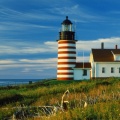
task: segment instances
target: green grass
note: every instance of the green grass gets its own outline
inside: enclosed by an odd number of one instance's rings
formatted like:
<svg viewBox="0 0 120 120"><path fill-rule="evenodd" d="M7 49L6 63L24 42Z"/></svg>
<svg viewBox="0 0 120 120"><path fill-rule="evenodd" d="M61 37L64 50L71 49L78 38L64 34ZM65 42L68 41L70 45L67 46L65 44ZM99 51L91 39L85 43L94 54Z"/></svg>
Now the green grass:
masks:
<svg viewBox="0 0 120 120"><path fill-rule="evenodd" d="M23 105L30 106L36 106L53 105L58 106L58 104L60 104L63 93L68 89L69 89L70 93L67 99L69 102L69 106L68 104L69 109L68 111L63 113L59 112L55 115L54 116L50 116L50 120L119 120L120 118L120 79L118 78L111 78L103 80L99 79L98 80L82 81L65 81L49 80L45 80L31 84L26 85L12 86L4 87L0 87L0 120L2 120L7 117L11 116L15 110L11 108L15 107L25 104ZM84 106L84 102L82 101L86 101L88 105L87 106L86 108L82 107ZM48 119L48 118L44 117L43 120ZM36 120L39 120L39 118L36 118ZM10 109L5 109L5 108L9 108Z"/></svg>

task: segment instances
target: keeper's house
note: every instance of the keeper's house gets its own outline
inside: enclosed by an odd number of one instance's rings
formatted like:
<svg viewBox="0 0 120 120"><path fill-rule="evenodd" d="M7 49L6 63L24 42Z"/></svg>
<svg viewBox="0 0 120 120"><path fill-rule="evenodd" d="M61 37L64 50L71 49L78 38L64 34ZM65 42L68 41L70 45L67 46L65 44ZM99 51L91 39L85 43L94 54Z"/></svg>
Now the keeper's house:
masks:
<svg viewBox="0 0 120 120"><path fill-rule="evenodd" d="M117 48L117 44L115 48L116 49L104 49L104 45L102 42L101 47L101 49L92 49L91 51L90 58L91 68L90 72L91 78L100 78L115 77L120 77L120 49Z"/></svg>

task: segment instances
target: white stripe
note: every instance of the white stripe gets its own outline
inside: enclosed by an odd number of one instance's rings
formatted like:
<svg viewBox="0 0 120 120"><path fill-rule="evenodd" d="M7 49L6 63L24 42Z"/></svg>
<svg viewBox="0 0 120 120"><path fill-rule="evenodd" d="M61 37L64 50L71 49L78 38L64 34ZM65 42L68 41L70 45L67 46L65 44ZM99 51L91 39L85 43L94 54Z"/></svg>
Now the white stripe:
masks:
<svg viewBox="0 0 120 120"><path fill-rule="evenodd" d="M64 41L62 42L66 41L64 42L69 41L75 41L73 40L58 40L60 41Z"/></svg>
<svg viewBox="0 0 120 120"><path fill-rule="evenodd" d="M70 49L58 49L58 52L63 51L71 51L75 52L76 50L77 49L72 49L68 48Z"/></svg>
<svg viewBox="0 0 120 120"><path fill-rule="evenodd" d="M69 77L73 77L73 75L57 75L58 79L59 77L63 78L61 77L67 77L65 78Z"/></svg>
<svg viewBox="0 0 120 120"><path fill-rule="evenodd" d="M76 59L58 59L58 62L76 62Z"/></svg>
<svg viewBox="0 0 120 120"><path fill-rule="evenodd" d="M68 72L73 72L73 70L57 70L58 73L62 73L61 72L63 73Z"/></svg>
<svg viewBox="0 0 120 120"><path fill-rule="evenodd" d="M58 54L58 57L76 57L76 54Z"/></svg>
<svg viewBox="0 0 120 120"><path fill-rule="evenodd" d="M76 66L74 65L76 64L65 64L61 65L57 65L57 67L71 67L71 68Z"/></svg>
<svg viewBox="0 0 120 120"><path fill-rule="evenodd" d="M64 46L69 47L67 46L73 47L77 46L75 44L71 44L70 42L70 44L66 43L67 44L63 43L65 44L58 44L58 47L63 47Z"/></svg>

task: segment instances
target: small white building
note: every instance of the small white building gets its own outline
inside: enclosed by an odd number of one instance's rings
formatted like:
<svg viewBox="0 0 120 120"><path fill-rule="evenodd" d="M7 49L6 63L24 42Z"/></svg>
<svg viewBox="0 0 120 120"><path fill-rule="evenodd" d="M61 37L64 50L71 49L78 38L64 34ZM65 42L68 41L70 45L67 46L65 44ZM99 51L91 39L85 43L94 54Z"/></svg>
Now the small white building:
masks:
<svg viewBox="0 0 120 120"><path fill-rule="evenodd" d="M92 49L91 51L90 58L91 68L92 66L91 73L91 78L100 78L115 77L120 77L120 49L117 49L117 45L115 49L104 49L104 46L102 45L101 49Z"/></svg>
<svg viewBox="0 0 120 120"><path fill-rule="evenodd" d="M75 67L73 68L74 72L74 80L86 80L90 79L90 74L91 64L89 63L83 63L79 62L81 63L76 63Z"/></svg>

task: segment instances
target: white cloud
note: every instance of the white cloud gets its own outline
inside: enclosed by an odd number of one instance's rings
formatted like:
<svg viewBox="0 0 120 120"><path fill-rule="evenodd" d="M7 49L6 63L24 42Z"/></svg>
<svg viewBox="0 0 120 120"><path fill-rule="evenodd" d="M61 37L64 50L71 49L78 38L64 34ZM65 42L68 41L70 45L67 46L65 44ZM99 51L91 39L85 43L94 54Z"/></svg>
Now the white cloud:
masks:
<svg viewBox="0 0 120 120"><path fill-rule="evenodd" d="M22 72L28 72L32 71L36 72L35 71L39 72L47 69L55 69L57 65L57 58L48 58L44 59L33 59L35 60L29 59L16 59L18 60L14 59L9 60L11 59L1 60L0 61L0 70L4 70L7 69L5 70L10 69L14 69L12 68L16 69L19 68L17 69L22 69L21 73Z"/></svg>
<svg viewBox="0 0 120 120"><path fill-rule="evenodd" d="M94 14L95 13L91 11L86 8L80 4L73 3L73 4L65 6L63 5L64 6L55 7L50 11L53 11L55 13L57 10L57 14L58 13L63 16L64 15L73 16L75 16L70 19L74 18L73 21L78 22L84 22L95 21L99 21L99 22L104 19L103 15L102 17L98 15Z"/></svg>
<svg viewBox="0 0 120 120"><path fill-rule="evenodd" d="M52 8L50 7L42 9L38 8L37 10L36 8L30 9L31 10L25 12L21 11L23 9L19 10L20 11L14 9L2 6L0 6L0 16L2 16L2 19L1 17L0 21L4 20L13 21L17 21L15 20L20 21L27 21L34 20L38 21L39 19L39 21L44 20L54 20L58 19L58 16L50 14L50 12Z"/></svg>
<svg viewBox="0 0 120 120"><path fill-rule="evenodd" d="M16 61L8 59L9 60L0 60L0 64L13 64L14 63L15 65Z"/></svg>
<svg viewBox="0 0 120 120"><path fill-rule="evenodd" d="M1 48L0 52L1 56L3 54L18 54L16 55L26 54L47 53L56 53L57 55L57 46L58 48L57 42L49 41L47 41L41 44L42 43L36 42L17 42L13 41L15 42L5 42L1 44L3 45L0 45L0 50ZM90 51L92 47L93 48L101 48L101 43L104 42L105 49L106 48L115 48L115 45L118 45L118 49L120 45L120 38L118 37L113 37L111 38L102 38L95 40L87 40L89 41L83 40L78 40L78 42L76 42L76 49L78 52L81 51Z"/></svg>
<svg viewBox="0 0 120 120"><path fill-rule="evenodd" d="M7 54L5 55L10 54L19 54L17 55L24 54L29 54L44 53L56 53L57 51L57 42L49 42L49 41L44 43L34 42L26 42L28 41L22 42L18 42L14 41L8 42L4 41L6 42L2 42L2 44L0 46L0 54Z"/></svg>
<svg viewBox="0 0 120 120"><path fill-rule="evenodd" d="M87 41L79 40L76 44L77 47L76 48L78 52L80 51L84 51L82 50L87 51L91 51L92 47L94 49L95 48L99 48L97 49L101 48L101 43L103 42L104 43L104 47L107 48L109 48L114 49L116 44L117 46L118 44L118 49L120 45L120 37L113 37L111 38L102 38L95 40L91 40Z"/></svg>
<svg viewBox="0 0 120 120"><path fill-rule="evenodd" d="M30 72L30 69L29 68L25 68L20 72L26 73Z"/></svg>
<svg viewBox="0 0 120 120"><path fill-rule="evenodd" d="M0 22L1 25L0 28L1 31L6 30L20 30L18 31L22 30L20 31L27 30L31 30L35 28L44 29L48 29L52 30L53 29L57 29L55 27L51 26L42 25L38 24L33 24L35 23L31 24L27 23L17 22L13 21L15 22L9 22L11 21L7 22L9 21L5 22ZM15 34L15 33L14 32L14 34Z"/></svg>
<svg viewBox="0 0 120 120"><path fill-rule="evenodd" d="M19 61L23 63L38 63L45 64L52 63L56 63L57 59L58 58L49 58L47 59L39 59L35 60L27 59L20 59Z"/></svg>
<svg viewBox="0 0 120 120"><path fill-rule="evenodd" d="M27 68L37 67L38 69L38 66L42 68L40 69L44 69L55 68L57 63L57 58L48 58L44 59L16 59L18 60L12 59L6 59L8 60L1 59L0 61L0 65L1 63L2 67L29 67ZM85 55L85 54L87 51L90 52L92 48L101 48L101 43L104 42L104 47L107 48L115 48L116 43L117 44L119 49L120 43L120 38L118 37L114 37L112 38L103 38L95 40L87 41L81 41L79 40L76 44L77 55L77 60L79 61L83 60L83 56L79 56L80 53L82 55L83 50L85 52L84 55L84 59L86 62L89 58L90 57ZM1 49L0 53L13 54L17 53L18 54L29 54L45 52L56 52L57 54L57 42L52 42L48 41L46 42L39 46L39 45L34 43L34 46L32 43L28 48L24 46L22 49L19 49L18 45L14 46L15 47L5 46L1 46L0 45ZM22 43L21 44L22 46Z"/></svg>
<svg viewBox="0 0 120 120"><path fill-rule="evenodd" d="M19 52L17 51L21 51L20 50L13 46L1 45L0 46L0 50L1 48L0 53L1 54L15 54Z"/></svg>

